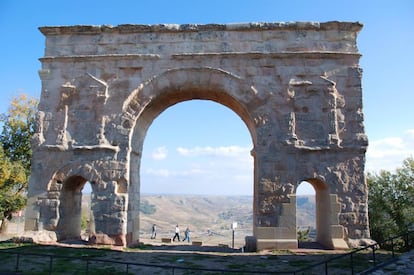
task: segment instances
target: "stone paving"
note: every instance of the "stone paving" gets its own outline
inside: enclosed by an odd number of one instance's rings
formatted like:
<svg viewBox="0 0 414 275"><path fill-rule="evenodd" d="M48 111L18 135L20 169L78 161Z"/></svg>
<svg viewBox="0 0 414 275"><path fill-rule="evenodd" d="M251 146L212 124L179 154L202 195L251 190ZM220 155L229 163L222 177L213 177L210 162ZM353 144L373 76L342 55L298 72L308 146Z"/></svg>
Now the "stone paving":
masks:
<svg viewBox="0 0 414 275"><path fill-rule="evenodd" d="M383 274L414 274L414 249L404 254L399 257L397 261L380 269L376 270L370 274L378 275Z"/></svg>

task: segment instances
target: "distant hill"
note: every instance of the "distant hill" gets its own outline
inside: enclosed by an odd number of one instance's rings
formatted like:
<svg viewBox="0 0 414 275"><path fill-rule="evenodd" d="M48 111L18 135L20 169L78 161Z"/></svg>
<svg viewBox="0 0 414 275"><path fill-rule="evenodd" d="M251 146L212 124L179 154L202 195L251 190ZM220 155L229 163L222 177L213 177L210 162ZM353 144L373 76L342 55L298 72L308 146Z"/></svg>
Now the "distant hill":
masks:
<svg viewBox="0 0 414 275"><path fill-rule="evenodd" d="M226 196L180 195L141 195L141 205L150 205L157 210L153 213L140 213L140 227L141 231L149 231L153 223L157 224L160 232L173 232L176 224L179 224L182 229L188 226L194 231L205 232L209 230L213 232L219 232L230 229L233 222L237 222L237 229L252 233L252 196Z"/></svg>
<svg viewBox="0 0 414 275"><path fill-rule="evenodd" d="M297 196L297 227L302 228L308 228L306 227L316 228L316 214L315 216L316 211L315 196L313 195L306 195L302 196Z"/></svg>
<svg viewBox="0 0 414 275"><path fill-rule="evenodd" d="M253 216L253 198L250 196L242 196L182 195L141 195L141 205L152 206L151 209L155 209L155 213L140 213L140 227L141 231L150 230L153 223L157 224L160 230L172 231L176 223L184 227L189 226L198 231L205 231L208 229L218 232L225 230L229 230L232 223L236 221L238 226L237 230L240 230L252 232ZM302 228L305 227L315 227L315 196L297 196L297 226Z"/></svg>
<svg viewBox="0 0 414 275"><path fill-rule="evenodd" d="M190 195L150 195L142 194L140 200L141 209L140 218L140 233L144 236L150 235L152 224L157 224L159 235L172 236L176 224L178 224L183 232L187 226L196 234L200 235L209 233L220 235L228 235L231 230L231 226L233 222L237 222L237 233L241 236L252 235L253 219L253 196ZM297 196L297 226L301 228L315 227L315 196ZM90 196L84 194L84 207L88 208Z"/></svg>

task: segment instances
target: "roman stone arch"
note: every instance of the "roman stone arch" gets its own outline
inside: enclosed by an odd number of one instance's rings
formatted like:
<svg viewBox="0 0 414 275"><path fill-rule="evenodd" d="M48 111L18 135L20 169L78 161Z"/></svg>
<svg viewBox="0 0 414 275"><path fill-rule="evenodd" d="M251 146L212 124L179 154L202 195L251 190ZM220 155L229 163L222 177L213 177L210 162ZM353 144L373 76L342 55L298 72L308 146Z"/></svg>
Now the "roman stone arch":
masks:
<svg viewBox="0 0 414 275"><path fill-rule="evenodd" d="M356 39L362 25L358 23L340 22L312 23L295 22L291 23L259 23L216 25L139 25L40 27L41 32L46 36L45 56L41 58L42 68L39 72L42 83L42 89L37 120L38 127L32 141L33 154L25 230L55 230L61 239L77 237L79 228L76 208L68 211L67 206L78 203L78 192L87 180L91 183L94 195L92 206L95 229L90 239L96 243L133 246L139 242L139 217L140 179L139 170L143 143L149 126L162 111L176 103L194 99L211 100L229 107L243 120L251 135L253 146L251 153L254 160L253 236L247 238L249 247L277 249L297 248L295 190L302 179L311 182L317 191L318 209L318 241L331 248L344 248L354 240L369 238L367 196L364 169L367 140L363 125L361 76Z"/></svg>

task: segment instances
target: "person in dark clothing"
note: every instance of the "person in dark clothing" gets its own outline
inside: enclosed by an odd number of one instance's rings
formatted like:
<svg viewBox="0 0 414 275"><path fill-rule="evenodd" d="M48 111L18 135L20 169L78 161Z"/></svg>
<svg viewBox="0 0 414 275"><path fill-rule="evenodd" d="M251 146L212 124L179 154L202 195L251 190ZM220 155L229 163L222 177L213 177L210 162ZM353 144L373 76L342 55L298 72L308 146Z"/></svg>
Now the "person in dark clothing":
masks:
<svg viewBox="0 0 414 275"><path fill-rule="evenodd" d="M155 239L156 237L156 224L153 224L152 228L151 239Z"/></svg>
<svg viewBox="0 0 414 275"><path fill-rule="evenodd" d="M186 241L190 242L190 232L189 227L187 227L184 234L185 234L185 239L184 237L183 241L188 240Z"/></svg>

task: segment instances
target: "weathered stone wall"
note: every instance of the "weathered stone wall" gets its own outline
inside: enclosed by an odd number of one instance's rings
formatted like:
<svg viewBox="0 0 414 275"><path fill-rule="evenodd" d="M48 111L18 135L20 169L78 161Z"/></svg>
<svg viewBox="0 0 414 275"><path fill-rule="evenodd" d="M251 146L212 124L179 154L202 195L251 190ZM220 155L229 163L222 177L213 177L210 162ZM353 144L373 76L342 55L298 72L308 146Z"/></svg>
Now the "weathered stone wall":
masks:
<svg viewBox="0 0 414 275"><path fill-rule="evenodd" d="M328 246L337 247L344 246L339 240L368 238L367 191L364 175L365 153L367 142L363 125L360 57L355 40L362 26L358 23L328 22L324 23L279 23L212 25L150 25L42 27L41 31L46 37L46 47L40 72L42 88L38 119L39 129L33 140L33 167L29 190L29 207L26 229L37 229L41 226L58 232L58 237L67 238L78 233L59 224L75 223L77 213L64 213L62 202L72 202L86 181L91 182L94 194L92 210L95 222L95 241L123 245L137 243L139 231L139 169L143 142L148 128L155 117L171 105L185 100L198 99L213 100L230 108L242 118L250 132L254 146L252 153L254 160L254 234L260 248L270 247L281 248L296 246L296 208L294 196L299 183L305 179L314 185L319 203L319 239Z"/></svg>

